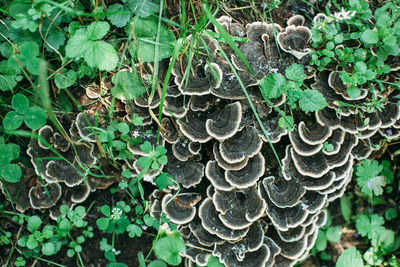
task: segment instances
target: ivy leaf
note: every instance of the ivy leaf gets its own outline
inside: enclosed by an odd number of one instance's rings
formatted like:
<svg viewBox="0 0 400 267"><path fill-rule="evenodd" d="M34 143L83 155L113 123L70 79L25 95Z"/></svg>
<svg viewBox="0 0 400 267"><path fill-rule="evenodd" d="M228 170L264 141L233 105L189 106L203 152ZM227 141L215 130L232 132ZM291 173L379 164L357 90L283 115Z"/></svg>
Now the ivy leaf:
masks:
<svg viewBox="0 0 400 267"><path fill-rule="evenodd" d="M24 115L24 121L26 125L27 126L31 129L34 130L38 129L45 125L47 119L47 115L45 111L41 108L37 106L36 106L29 108L27 112Z"/></svg>
<svg viewBox="0 0 400 267"><path fill-rule="evenodd" d="M308 89L307 89L303 91L303 95L301 99L299 101L299 107L305 112L311 112L319 110L321 110L327 106L327 103L324 97L319 91Z"/></svg>
<svg viewBox="0 0 400 267"><path fill-rule="evenodd" d="M71 86L75 83L77 77L77 73L73 70L65 71L67 70L63 69L61 71L55 74L55 83L58 88L61 89L67 88Z"/></svg>
<svg viewBox="0 0 400 267"><path fill-rule="evenodd" d="M301 83L305 80L306 76L306 75L304 72L303 66L299 64L295 63L293 64L291 64L285 71L285 75L287 79L295 81Z"/></svg>
<svg viewBox="0 0 400 267"><path fill-rule="evenodd" d="M348 266L355 267L364 267L363 261L360 253L355 247L351 247L347 249L339 256L339 257L336 264L336 267L350 267Z"/></svg>
<svg viewBox="0 0 400 267"><path fill-rule="evenodd" d="M184 241L180 238L172 237L164 237L156 241L154 248L155 255L159 258L165 261L169 264L175 266L180 264L182 260L181 256L178 254L183 252L187 249L186 248Z"/></svg>
<svg viewBox="0 0 400 267"><path fill-rule="evenodd" d="M270 74L261 81L260 84L261 92L264 98L265 99L276 98L280 96L287 81L283 75L279 73L274 73Z"/></svg>
<svg viewBox="0 0 400 267"><path fill-rule="evenodd" d="M384 224L384 218L376 214L369 215L361 214L358 219L357 217L356 223L356 227L360 235L364 237L366 236L370 239L371 239L379 233L385 230L385 227L381 226Z"/></svg>
<svg viewBox="0 0 400 267"><path fill-rule="evenodd" d="M131 0L127 2L127 3L129 7L135 15L136 15L143 18L147 17L155 13L159 12L159 8L160 2L159 0Z"/></svg>
<svg viewBox="0 0 400 267"><path fill-rule="evenodd" d="M115 86L111 90L111 94L115 97L119 99L131 100L144 94L146 90L142 82L136 73L132 73L127 71L119 71L112 77L112 81Z"/></svg>
<svg viewBox="0 0 400 267"><path fill-rule="evenodd" d="M379 41L379 37L378 32L370 29L367 29L362 33L360 37L363 42L367 44L375 44Z"/></svg>
<svg viewBox="0 0 400 267"><path fill-rule="evenodd" d="M143 19L138 17L134 19L133 28L136 40L136 43L132 42L129 48L129 51L132 57L136 58L139 57L142 62L153 62L155 58L155 52L156 38L158 30L158 21L153 19ZM158 58L155 60L161 60L167 58L171 56L173 51L175 40L174 34L161 24L159 35L158 50ZM131 29L128 29L129 32Z"/></svg>
<svg viewBox="0 0 400 267"><path fill-rule="evenodd" d="M107 13L112 13L108 15L107 14L107 19L115 26L119 28L123 27L130 21L131 15L128 9L124 6L120 4L116 4L109 6L107 10Z"/></svg>

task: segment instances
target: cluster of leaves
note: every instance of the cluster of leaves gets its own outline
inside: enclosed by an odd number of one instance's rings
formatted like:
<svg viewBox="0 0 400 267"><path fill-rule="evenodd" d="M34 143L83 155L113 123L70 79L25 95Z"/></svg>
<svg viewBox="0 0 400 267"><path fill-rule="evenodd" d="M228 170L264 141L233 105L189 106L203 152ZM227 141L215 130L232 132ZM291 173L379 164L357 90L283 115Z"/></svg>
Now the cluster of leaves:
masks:
<svg viewBox="0 0 400 267"><path fill-rule="evenodd" d="M353 0L345 3L341 11L327 17L325 20L316 23L312 29L312 35L313 47L317 49L310 53L312 59L310 64L315 65L320 72L329 65L341 66L340 76L342 80L348 87L347 92L349 96L355 98L359 96L361 92L359 88L369 82L374 82L378 84L380 89L383 90L383 85L378 76L390 72L391 68L389 64L390 59L399 55L400 38L399 7L398 1L392 1L376 9L373 14L367 1L363 0ZM359 47L354 43L360 43Z"/></svg>
<svg viewBox="0 0 400 267"><path fill-rule="evenodd" d="M323 109L328 105L323 95L318 91L307 88L303 91L302 87L307 87L304 83L306 76L302 65L294 63L285 70L285 76L279 73L272 73L265 77L260 83L261 93L265 99L272 99L280 97L284 93L287 98L287 103L290 108L296 108L296 103L298 104L299 108L305 112L311 112ZM282 119L280 123L282 128L287 128L282 124L284 124Z"/></svg>
<svg viewBox="0 0 400 267"><path fill-rule="evenodd" d="M0 136L0 172L1 182L4 180L8 182L14 183L19 181L22 175L21 167L16 164L12 162L18 159L20 152L20 148L17 144L9 143L5 143L4 137Z"/></svg>
<svg viewBox="0 0 400 267"><path fill-rule="evenodd" d="M71 257L82 252L82 244L89 238L93 237L92 228L83 218L86 214L86 209L82 206L78 206L71 211L68 206L62 205L60 208L60 216L56 225L49 224L43 225L43 221L39 216L35 215L29 217L21 216L14 218L20 223L26 222L27 229L29 234L22 236L18 241L18 245L28 249L23 251L23 256L27 258L32 257L38 257L42 255L49 256L54 255L59 252L64 245L68 246L67 256ZM73 229L78 230L72 234ZM75 236L78 231L79 235Z"/></svg>

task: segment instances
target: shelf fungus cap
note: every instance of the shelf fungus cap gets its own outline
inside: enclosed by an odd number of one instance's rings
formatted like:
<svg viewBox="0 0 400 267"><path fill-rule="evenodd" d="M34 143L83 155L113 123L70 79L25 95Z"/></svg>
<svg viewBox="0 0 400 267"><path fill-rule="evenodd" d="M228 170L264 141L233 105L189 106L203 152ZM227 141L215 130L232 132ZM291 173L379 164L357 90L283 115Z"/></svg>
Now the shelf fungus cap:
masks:
<svg viewBox="0 0 400 267"><path fill-rule="evenodd" d="M248 160L248 162L246 166L239 170L227 170L225 173L225 179L229 184L238 189L242 189L254 186L262 175L264 174L265 168L265 160L261 153L259 153L254 156Z"/></svg>
<svg viewBox="0 0 400 267"><path fill-rule="evenodd" d="M65 183L68 187L73 187L80 184L83 180L85 176L85 174L81 169L76 166L72 165L67 162L63 160L52 160L47 163L46 168L46 175L52 178L53 180Z"/></svg>
<svg viewBox="0 0 400 267"><path fill-rule="evenodd" d="M218 165L216 161L208 161L205 168L205 175L210 181L213 186L217 189L227 191L231 190L234 188L231 184L226 181L225 176L225 171Z"/></svg>
<svg viewBox="0 0 400 267"><path fill-rule="evenodd" d="M239 241L233 243L231 242L225 242L221 244L215 246L213 251L213 255L219 257L220 261L227 263L228 267L230 262L243 262L249 252L257 251L263 245L264 239L264 230L259 223L255 223L250 226L249 231L245 237Z"/></svg>
<svg viewBox="0 0 400 267"><path fill-rule="evenodd" d="M281 208L292 207L298 204L306 192L306 190L299 184L294 179L289 181L281 177L267 176L269 177L264 178L262 182L264 188L267 193L270 200L277 206Z"/></svg>
<svg viewBox="0 0 400 267"><path fill-rule="evenodd" d="M209 135L217 140L222 141L231 137L236 134L239 128L240 123L242 118L242 108L240 102L235 102L227 105L221 110L216 112L217 113L212 115L211 114L212 118L206 120L206 130Z"/></svg>
<svg viewBox="0 0 400 267"><path fill-rule="evenodd" d="M175 180L186 188L191 187L195 185L200 183L203 176L204 176L204 172L205 166L198 162L193 161L191 158L186 161L180 161L176 159L169 159L167 165L163 168L169 173L170 173Z"/></svg>
<svg viewBox="0 0 400 267"><path fill-rule="evenodd" d="M61 189L62 189L59 183L55 182L56 183L50 183L43 185L42 184L38 184L30 189L28 194L31 206L35 209L49 208L53 206L54 206L61 196Z"/></svg>
<svg viewBox="0 0 400 267"><path fill-rule="evenodd" d="M253 127L245 127L239 131L232 137L226 140L219 145L220 154L225 161L229 163L237 163L243 161L247 157L251 157L257 154L261 150L263 143L257 132L257 130Z"/></svg>
<svg viewBox="0 0 400 267"><path fill-rule="evenodd" d="M289 26L293 25L294 26L303 26L305 22L305 18L301 15L295 15L291 17L290 17L287 22L288 27Z"/></svg>
<svg viewBox="0 0 400 267"><path fill-rule="evenodd" d="M81 203L85 201L89 195L91 191L91 189L87 182L83 183L82 183L77 186L70 188L66 189L70 192L68 193L72 196L70 198L73 203Z"/></svg>
<svg viewBox="0 0 400 267"><path fill-rule="evenodd" d="M224 160L222 156L221 155L219 148L219 143L215 142L213 147L213 151L214 157L220 167L226 170L239 170L246 166L249 159L249 157L246 157L241 161L234 163L230 163Z"/></svg>
<svg viewBox="0 0 400 267"><path fill-rule="evenodd" d="M218 215L219 215L217 211L214 206L213 202L210 198L206 198L200 206L199 211L199 216L202 222L202 226L209 232L216 235L222 239L230 241L236 241L244 237L250 228L246 228L238 230L233 229L223 224Z"/></svg>
<svg viewBox="0 0 400 267"><path fill-rule="evenodd" d="M296 152L292 147L290 151L294 164L299 172L300 173L305 176L309 176L314 178L318 178L323 176L324 175L328 172L329 172L329 166L327 162L324 157L323 153L321 151L314 155L310 156L302 156L297 153Z"/></svg>
<svg viewBox="0 0 400 267"><path fill-rule="evenodd" d="M200 244L204 246L208 246L209 247L214 246L214 244L221 244L225 242L226 241L222 239L215 235L210 233L202 226L201 221L198 217L196 217L189 223L189 227L191 232L197 239Z"/></svg>
<svg viewBox="0 0 400 267"><path fill-rule="evenodd" d="M302 139L300 134L296 131L291 131L289 134L289 138L292 145L297 154L304 156L311 156L322 150L323 145L324 141L317 143L319 144L311 145L309 144Z"/></svg>
<svg viewBox="0 0 400 267"><path fill-rule="evenodd" d="M228 228L238 230L243 229L250 226L253 222L260 218L264 214L265 208L265 202L258 193L256 186L248 188L239 190L240 189L234 189L230 191L223 191L216 189L213 198L213 202L217 211L220 212L219 217L223 224L227 226Z"/></svg>
<svg viewBox="0 0 400 267"><path fill-rule="evenodd" d="M314 123L314 124L307 126L302 120L298 125L298 133L301 139L302 140L306 143L312 145L317 145L323 143L329 138L332 133L332 129L328 126L326 125L322 125L318 123Z"/></svg>
<svg viewBox="0 0 400 267"><path fill-rule="evenodd" d="M194 112L189 110L185 116L180 120L178 121L179 127L181 131L187 138L193 142L205 143L209 141L212 137L208 133L206 129L206 122L208 118L208 114L205 112Z"/></svg>
<svg viewBox="0 0 400 267"><path fill-rule="evenodd" d="M285 31L277 33L277 38L280 48L284 51L289 53L293 55L298 59L300 59L312 51L310 48L306 48L310 40L312 35L310 29L306 27L302 26L297 26L291 25L287 27L286 26Z"/></svg>
<svg viewBox="0 0 400 267"><path fill-rule="evenodd" d="M201 195L194 193L182 193L173 198L172 194L167 194L162 200L162 210L173 223L181 225L182 224L186 224L193 220L196 214L196 209L195 205L201 200Z"/></svg>
<svg viewBox="0 0 400 267"><path fill-rule="evenodd" d="M96 140L95 135L94 135L92 130L88 128L95 126L95 116L92 114L88 112L80 112L76 117L74 123L78 132L79 136L84 140L91 142L96 142Z"/></svg>
<svg viewBox="0 0 400 267"><path fill-rule="evenodd" d="M268 248L264 243L258 250L251 252L246 253L242 261L239 261L235 256L233 252L234 251L229 251L228 248L227 248L222 251L215 251L214 250L213 255L219 257L221 262L226 266L229 267L242 267L240 266L254 267L265 266L265 264L269 258L270 256L270 252ZM229 253L227 254L222 254L224 253Z"/></svg>

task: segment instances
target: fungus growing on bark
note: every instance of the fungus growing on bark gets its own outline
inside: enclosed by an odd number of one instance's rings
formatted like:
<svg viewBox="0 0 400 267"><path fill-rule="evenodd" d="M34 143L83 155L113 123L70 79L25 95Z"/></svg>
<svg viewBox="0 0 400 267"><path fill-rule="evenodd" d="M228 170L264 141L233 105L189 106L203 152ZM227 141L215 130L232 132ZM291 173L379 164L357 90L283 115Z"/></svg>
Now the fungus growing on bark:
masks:
<svg viewBox="0 0 400 267"><path fill-rule="evenodd" d="M217 163L216 161L208 161L206 165L205 172L206 177L209 179L212 184L216 189L228 191L228 190L232 190L234 188L230 183L229 184L225 178L225 170L220 167Z"/></svg>
<svg viewBox="0 0 400 267"><path fill-rule="evenodd" d="M215 142L213 148L213 152L215 159L220 167L226 170L239 170L243 168L247 163L249 159L249 157L246 157L241 161L234 163L230 163L225 160L224 159L221 155L219 148L219 143Z"/></svg>
<svg viewBox="0 0 400 267"><path fill-rule="evenodd" d="M306 27L302 26L288 25L283 32L279 32L277 35L278 44L282 50L289 53L293 55L298 59L300 59L310 53L311 49L307 47L312 35L310 29Z"/></svg>
<svg viewBox="0 0 400 267"><path fill-rule="evenodd" d="M204 143L208 141L212 138L208 133L206 129L206 121L208 118L208 113L204 112L194 112L189 110L185 116L182 119L178 121L179 127L182 133L189 139L194 142Z"/></svg>
<svg viewBox="0 0 400 267"><path fill-rule="evenodd" d="M303 141L308 144L313 145L317 145L324 142L328 139L332 132L332 129L324 124L314 123L310 125L307 126L302 120L298 125L298 133Z"/></svg>
<svg viewBox="0 0 400 267"><path fill-rule="evenodd" d="M180 224L186 224L193 220L196 214L196 209L195 205L201 200L201 195L194 193L182 193L174 197L170 194L165 195L161 202L162 210L173 223Z"/></svg>
<svg viewBox="0 0 400 267"><path fill-rule="evenodd" d="M244 266L253 267L264 266L268 259L270 255L270 251L266 245L262 244L258 250L251 252L246 253L242 261L240 261L235 257L233 250L229 251L229 245L222 245L223 249L220 251L213 251L213 255L220 258L221 263L228 267L237 267Z"/></svg>
<svg viewBox="0 0 400 267"><path fill-rule="evenodd" d="M242 116L242 108L240 102L234 102L234 103L226 105L223 109L211 115L211 118L206 120L206 130L209 135L217 140L222 141L231 137L235 135L239 128Z"/></svg>
<svg viewBox="0 0 400 267"><path fill-rule="evenodd" d="M28 194L31 206L35 209L49 208L56 204L61 195L61 186L57 183L50 183L52 184L48 184L42 185L43 184L38 184L30 189Z"/></svg>
<svg viewBox="0 0 400 267"><path fill-rule="evenodd" d="M171 174L178 183L182 184L185 188L191 187L199 183L204 175L204 171L205 167L204 165L198 162L193 161L191 158L186 161L180 161L176 159L172 159L168 161L167 165L165 165L164 170Z"/></svg>
<svg viewBox="0 0 400 267"><path fill-rule="evenodd" d="M288 181L281 177L268 176L262 180L262 184L264 189L267 193L270 200L277 206L281 208L292 207L298 204L300 200L306 192L304 188L293 179Z"/></svg>
<svg viewBox="0 0 400 267"><path fill-rule="evenodd" d="M323 146L323 142L320 141L319 143L315 145L311 145L303 141L301 137L297 131L291 131L289 134L290 141L296 153L302 156L311 156L315 154L321 150Z"/></svg>
<svg viewBox="0 0 400 267"><path fill-rule="evenodd" d="M291 17L290 17L287 22L288 27L289 26L293 25L294 26L303 26L305 22L305 18L303 16L299 15L295 15Z"/></svg>
<svg viewBox="0 0 400 267"><path fill-rule="evenodd" d="M220 212L219 217L222 223L228 227L228 228L238 230L243 229L251 225L251 223L258 219L263 215L265 208L265 202L260 196L257 191L256 186L248 188L242 189L234 189L230 191L223 191L216 189L213 198L213 202L217 211Z"/></svg>

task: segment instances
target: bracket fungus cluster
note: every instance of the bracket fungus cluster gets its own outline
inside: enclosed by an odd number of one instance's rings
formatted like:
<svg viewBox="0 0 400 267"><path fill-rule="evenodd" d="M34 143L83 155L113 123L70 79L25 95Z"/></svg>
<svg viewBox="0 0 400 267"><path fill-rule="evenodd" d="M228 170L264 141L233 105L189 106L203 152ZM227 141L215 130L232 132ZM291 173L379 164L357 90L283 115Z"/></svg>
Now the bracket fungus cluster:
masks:
<svg viewBox="0 0 400 267"><path fill-rule="evenodd" d="M155 190L151 197L151 215L157 217L163 212L176 224L188 246L184 254L188 266L205 266L210 255L216 256L227 267L253 266L269 266L288 267L305 258L315 243L319 228L325 224L327 217L324 207L342 195L351 179L353 166L356 161L369 157L385 139L400 137L400 110L389 88L382 108L372 110L362 102L375 96L373 92L365 88L358 97L350 97L336 69L319 72L308 70L306 74L313 90L319 91L326 99L328 108L297 117L294 129L289 132L278 125L279 114L275 110L285 103L284 94L272 101L273 106L266 103L258 89L259 82L271 73L283 73L291 63L306 64L309 60L311 33L303 16L295 15L287 21L287 26L257 22L244 26L224 16L217 20L227 32L236 37L247 37L248 41L237 45L253 70L253 74L227 44L219 44L209 35L199 35L198 48L206 51L190 58L188 53L179 56L173 67L174 84L167 89L162 113L161 130L162 144L169 152L167 165L145 175L144 180L152 182L161 169L169 173L183 188L181 193L175 196L176 188L172 185L162 192ZM29 196L29 200L19 204L21 211L29 206L37 209L50 208L53 218L57 217L57 206L64 203L71 205L84 201L90 192L99 188L106 188L114 179L100 181L90 167L96 163L102 166L96 138L88 126L95 124L95 117L88 112L81 112L74 120L62 119L61 123L70 140L47 124L38 131L40 140L32 139L27 152L37 173L24 176L25 187L19 190ZM160 96L156 94L149 102L146 96L122 101L124 120L131 122L136 115L145 118L140 130L143 141L156 142L156 135L147 131L155 128L153 120L159 113ZM142 171L137 159L148 154L142 151L139 145L128 144L127 148L132 155L132 160L122 163L123 167L137 174ZM261 121L259 124L252 110L254 106ZM314 21L325 19L319 13ZM97 128L106 128L100 122ZM242 85L246 88L248 95L242 89ZM97 96L91 91L91 97ZM253 102L249 104L247 97Z"/></svg>

